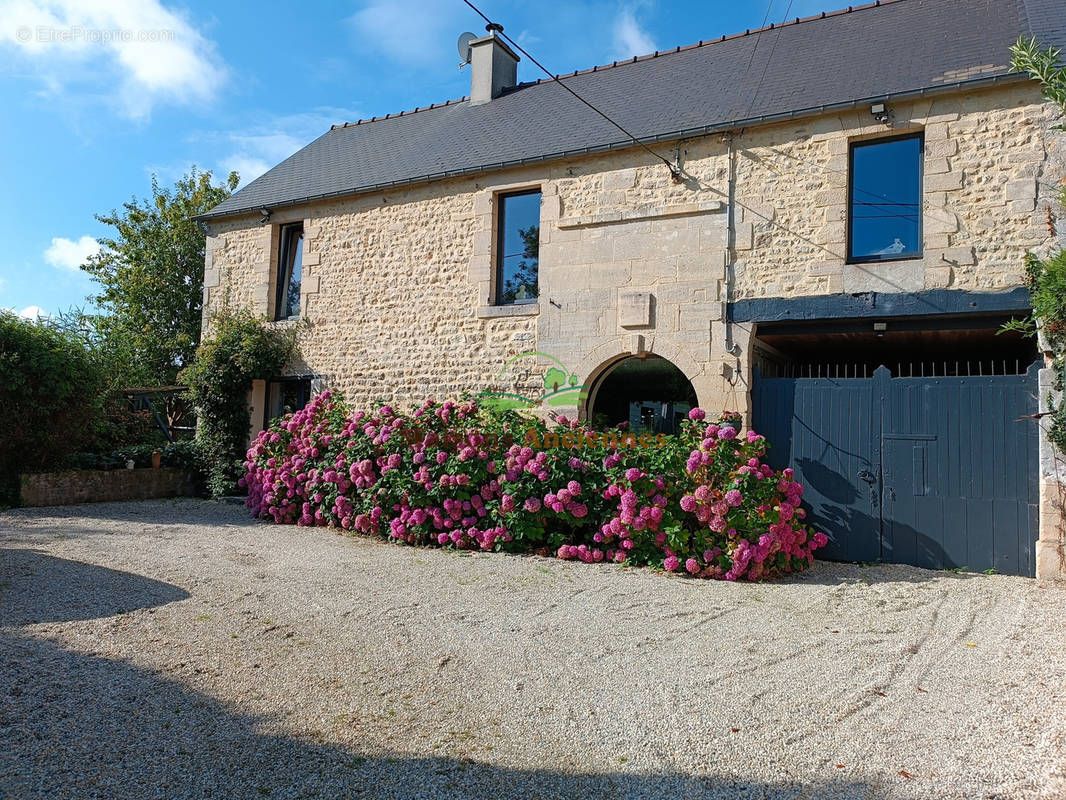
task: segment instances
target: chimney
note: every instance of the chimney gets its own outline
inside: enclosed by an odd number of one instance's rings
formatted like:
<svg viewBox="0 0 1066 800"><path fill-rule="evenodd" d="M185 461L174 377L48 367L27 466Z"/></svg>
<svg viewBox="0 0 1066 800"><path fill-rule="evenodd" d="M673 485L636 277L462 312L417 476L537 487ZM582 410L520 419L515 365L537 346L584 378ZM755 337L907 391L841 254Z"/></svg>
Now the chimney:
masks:
<svg viewBox="0 0 1066 800"><path fill-rule="evenodd" d="M471 81L470 104L475 105L486 103L497 97L505 90L515 86L517 77L517 64L520 59L497 34L503 30L502 26L496 25L485 26L489 32L488 36L470 41L471 65Z"/></svg>

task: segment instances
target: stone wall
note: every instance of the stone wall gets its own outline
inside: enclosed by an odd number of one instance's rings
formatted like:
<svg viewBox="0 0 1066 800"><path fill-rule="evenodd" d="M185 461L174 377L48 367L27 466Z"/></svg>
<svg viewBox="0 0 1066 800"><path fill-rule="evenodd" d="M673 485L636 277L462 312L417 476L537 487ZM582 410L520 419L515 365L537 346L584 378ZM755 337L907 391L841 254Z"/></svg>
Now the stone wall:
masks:
<svg viewBox="0 0 1066 800"><path fill-rule="evenodd" d="M213 230L209 238L204 303L209 312L228 302L271 316L277 223L302 219L306 228L301 309L307 325L300 338L301 361L291 365L289 372L314 374L330 386L344 390L356 403L367 404L382 400L409 405L430 396L442 398L482 389L507 356L534 347L534 316L478 317L479 287L469 279L475 235L473 185L452 182L394 195L353 199L275 214L271 225L260 226L256 220L237 220Z"/></svg>
<svg viewBox="0 0 1066 800"><path fill-rule="evenodd" d="M1044 416L1041 420L1040 464L1040 533L1037 545L1037 575L1066 581L1066 455L1053 446L1047 438L1050 419ZM1047 165L1041 183L1048 193L1062 193L1066 188L1066 134L1060 133L1048 140ZM1039 404L1042 412L1050 411L1051 402L1059 403L1063 401L1062 393L1055 391L1055 373L1050 367L1053 357L1050 345L1042 335L1038 335L1038 342L1048 368L1041 371ZM1066 227L1062 220L1063 208L1052 205L1051 223L1058 237L1058 249L1066 248ZM1053 181L1058 176L1058 185Z"/></svg>
<svg viewBox="0 0 1066 800"><path fill-rule="evenodd" d="M745 407L751 350L750 326L726 327L723 303L729 299L867 291L894 292L938 288L989 290L1019 285L1024 252L1051 243L1046 212L1058 185L1046 158L1055 116L1034 85L1021 84L891 106L892 124L879 124L865 109L746 131L729 141L717 135L657 149L681 162L686 176L676 183L665 166L641 149L281 210L264 226L257 214L212 224L207 256L205 303L208 313L228 301L270 315L279 223L305 221L302 358L290 371L317 375L362 405L384 400L405 405L489 387L509 357L536 349L562 360L586 382L611 361L630 353L650 352L667 357L687 374L706 408ZM846 265L844 255L848 142L920 129L926 136L924 258L876 265ZM495 193L530 186L542 190L541 295L538 306L491 307ZM728 204L731 152L736 174L735 249L729 250ZM620 309L643 302L648 308L627 320ZM730 338L740 346L740 361L725 349Z"/></svg>
<svg viewBox="0 0 1066 800"><path fill-rule="evenodd" d="M193 495L193 478L188 472L175 468L124 470L83 470L21 475L20 499L23 506L58 506L97 502L139 500Z"/></svg>
<svg viewBox="0 0 1066 800"><path fill-rule="evenodd" d="M738 297L806 295L841 292L911 292L929 288L996 289L1019 285L1025 251L1051 242L1045 214L1055 192L1045 180L1046 151L1056 116L1034 87L1026 83L1013 88L892 105L892 127L878 123L863 108L840 116L818 118L799 128L778 128L754 131L740 141L737 288ZM845 265L848 151L850 141L923 130L925 141L924 179L923 258L878 264Z"/></svg>
<svg viewBox="0 0 1066 800"><path fill-rule="evenodd" d="M1039 533L1037 544L1037 576L1066 581L1066 456L1051 443L1047 435L1051 423L1050 416L1040 417L1039 474L1040 510ZM1050 411L1051 405L1063 402L1063 394L1055 389L1055 371L1049 367L1039 371L1039 411L1045 414Z"/></svg>

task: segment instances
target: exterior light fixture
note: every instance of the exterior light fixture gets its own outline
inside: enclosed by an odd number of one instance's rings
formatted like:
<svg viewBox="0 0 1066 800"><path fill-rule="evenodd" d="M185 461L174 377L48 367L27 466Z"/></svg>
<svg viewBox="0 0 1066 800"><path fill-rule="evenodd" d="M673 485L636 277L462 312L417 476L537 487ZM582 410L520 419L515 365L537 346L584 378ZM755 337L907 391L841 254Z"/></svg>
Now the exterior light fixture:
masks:
<svg viewBox="0 0 1066 800"><path fill-rule="evenodd" d="M891 117L884 103L871 104L870 113L882 124L889 124Z"/></svg>

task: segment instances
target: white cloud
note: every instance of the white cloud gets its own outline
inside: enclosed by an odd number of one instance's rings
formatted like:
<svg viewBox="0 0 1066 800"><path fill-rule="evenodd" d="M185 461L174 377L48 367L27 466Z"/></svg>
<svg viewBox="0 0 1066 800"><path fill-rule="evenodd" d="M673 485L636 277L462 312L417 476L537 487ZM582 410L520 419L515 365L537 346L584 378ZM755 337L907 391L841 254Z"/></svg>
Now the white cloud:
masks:
<svg viewBox="0 0 1066 800"><path fill-rule="evenodd" d="M214 171L216 179L222 180L232 170L238 171L242 187L329 130L331 125L357 120L361 115L357 110L335 107L319 107L305 113L274 116L244 116L241 130L215 131L196 131L189 136L189 142L201 150L207 145L223 154L214 161L219 167ZM175 169L178 175L183 174L186 168L185 164Z"/></svg>
<svg viewBox="0 0 1066 800"><path fill-rule="evenodd" d="M348 20L359 36L356 45L356 55L366 58L367 52L378 52L397 62L416 65L437 64L443 68L447 61L449 51L454 55L454 62L458 63L458 54L454 46L460 32L470 27L469 15L464 13L462 4L441 2L441 0L370 0ZM484 28L472 28L479 33Z"/></svg>
<svg viewBox="0 0 1066 800"><path fill-rule="evenodd" d="M219 177L227 176L231 171L236 171L240 178L239 188L246 185L269 170L274 164L258 158L238 153L234 153L226 157L222 162L222 166Z"/></svg>
<svg viewBox="0 0 1066 800"><path fill-rule="evenodd" d="M252 133L231 133L228 140L236 149L222 160L222 173L227 174L233 170L237 171L241 179L241 185L245 185L291 155L328 129L330 125L338 121L324 122L312 132L306 119L280 118ZM285 129L302 131L303 135L297 132L290 133Z"/></svg>
<svg viewBox="0 0 1066 800"><path fill-rule="evenodd" d="M201 35L182 15L163 6L158 0L0 0L0 46L10 46L32 66L34 76L43 83L47 94L60 94L72 85L114 87L107 95L112 102L117 101L120 113L132 119L148 118L154 105L162 101L186 104L211 101L226 79L226 71L213 43Z"/></svg>
<svg viewBox="0 0 1066 800"><path fill-rule="evenodd" d="M47 262L54 266L65 270L76 271L87 261L88 257L97 253L101 249L98 241L89 236L82 236L76 241L60 237L52 238L51 244L44 252L44 257Z"/></svg>
<svg viewBox="0 0 1066 800"><path fill-rule="evenodd" d="M640 26L631 8L625 8L615 20L613 28L613 34L614 60L621 60L635 56L644 55L654 52L658 49L653 39Z"/></svg>
<svg viewBox="0 0 1066 800"><path fill-rule="evenodd" d="M50 319L49 315L44 310L38 306L28 306L20 311L18 315L20 318L33 321L37 321L41 319Z"/></svg>

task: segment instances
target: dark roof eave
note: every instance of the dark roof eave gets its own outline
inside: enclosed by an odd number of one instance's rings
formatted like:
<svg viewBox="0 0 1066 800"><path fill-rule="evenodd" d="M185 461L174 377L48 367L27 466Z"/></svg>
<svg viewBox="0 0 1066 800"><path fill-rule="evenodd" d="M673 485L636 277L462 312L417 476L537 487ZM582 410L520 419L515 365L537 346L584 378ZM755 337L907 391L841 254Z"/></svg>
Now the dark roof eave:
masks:
<svg viewBox="0 0 1066 800"><path fill-rule="evenodd" d="M1005 73L930 87L908 90L756 117L653 135L637 140L642 144L680 140L814 116L878 102L899 101L1006 83L1023 82L1030 79L1026 73ZM366 194L387 189L430 183L437 181L580 156L631 148L638 145L632 141L623 141L508 161L485 164L349 189L301 197L272 204L256 204L245 208L194 215L193 220L203 221L239 216L255 212L265 207L271 210L329 199Z"/></svg>

